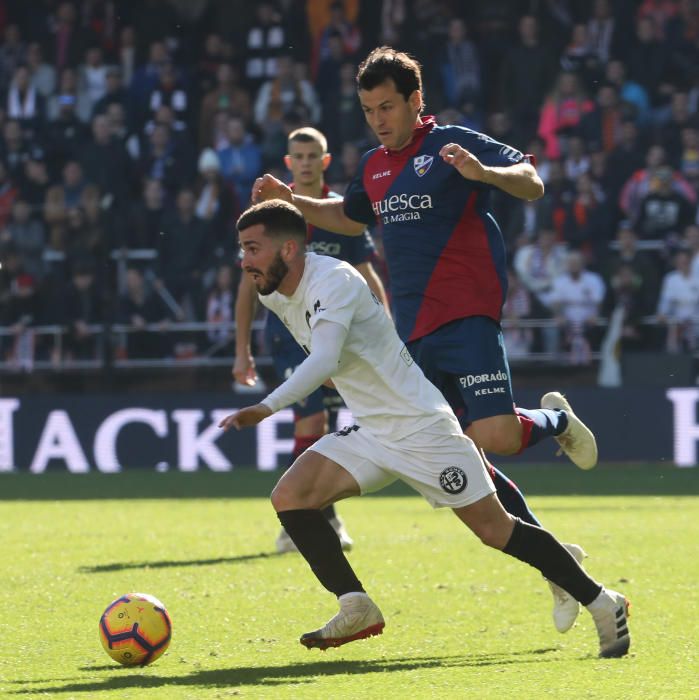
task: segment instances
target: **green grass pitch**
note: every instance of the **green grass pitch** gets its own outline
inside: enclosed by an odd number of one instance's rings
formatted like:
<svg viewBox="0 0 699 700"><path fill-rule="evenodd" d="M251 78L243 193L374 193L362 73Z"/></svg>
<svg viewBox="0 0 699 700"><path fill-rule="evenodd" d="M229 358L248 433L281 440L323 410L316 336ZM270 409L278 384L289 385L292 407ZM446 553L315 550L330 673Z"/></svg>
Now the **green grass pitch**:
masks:
<svg viewBox="0 0 699 700"><path fill-rule="evenodd" d="M339 509L357 545L349 557L368 591L381 607L387 622L384 635L324 652L302 648L297 637L325 622L337 609L332 596L320 588L299 556L273 554L276 520L266 497L277 475L241 470L228 474L130 472L118 475L3 475L0 479L0 535L2 558L0 597L0 698L106 699L293 698L429 698L512 699L698 700L699 691L699 471L652 465L604 467L586 473L562 463L537 467L515 465L508 471L522 486L543 523L564 541L581 543L590 555L585 564L592 575L626 594L632 602L630 656L617 660L598 660L595 628L585 610L570 633L559 635L551 624L551 595L536 571L482 545L447 511L435 511L400 485L379 495L340 504ZM173 619L173 641L167 653L151 667L132 669L118 667L101 649L96 625L103 609L115 596L132 591L148 592L163 600Z"/></svg>

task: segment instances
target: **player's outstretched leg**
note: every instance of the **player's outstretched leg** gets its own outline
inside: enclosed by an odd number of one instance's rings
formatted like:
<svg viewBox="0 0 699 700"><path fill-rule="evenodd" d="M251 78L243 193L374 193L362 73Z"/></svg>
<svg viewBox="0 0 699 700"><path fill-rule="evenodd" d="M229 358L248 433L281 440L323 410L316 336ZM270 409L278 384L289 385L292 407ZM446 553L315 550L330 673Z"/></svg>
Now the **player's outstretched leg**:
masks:
<svg viewBox="0 0 699 700"><path fill-rule="evenodd" d="M484 461L494 483L499 501L507 512L527 523L541 527L540 523L529 507L523 494L516 484L496 467L481 453ZM578 602L563 589L548 581L553 597L553 619L556 629L562 633L568 631L574 624L579 614L580 606ZM586 555L582 548L576 544L564 544L580 565Z"/></svg>
<svg viewBox="0 0 699 700"><path fill-rule="evenodd" d="M579 468L587 470L596 466L598 459L598 451L595 437L591 430L577 417L567 399L560 392L549 392L541 398L541 409L560 410L565 412L567 419L567 425L564 431L555 437L561 449Z"/></svg>
<svg viewBox="0 0 699 700"><path fill-rule="evenodd" d="M385 623L380 611L373 601L367 595L342 550L339 539L328 521L320 510L301 509L277 512L280 521L322 585L337 596L340 604L340 611L322 627L301 637L300 642L308 648L318 648L323 650L382 633Z"/></svg>
<svg viewBox="0 0 699 700"><path fill-rule="evenodd" d="M568 550L550 533L542 528L524 522L508 515L493 494L467 506L453 510L456 514L483 542L535 567L550 581L569 593L577 601L588 608L597 626L600 646L599 652L602 657L621 656L627 653L630 642L627 620L627 604L621 594L607 590L586 573Z"/></svg>

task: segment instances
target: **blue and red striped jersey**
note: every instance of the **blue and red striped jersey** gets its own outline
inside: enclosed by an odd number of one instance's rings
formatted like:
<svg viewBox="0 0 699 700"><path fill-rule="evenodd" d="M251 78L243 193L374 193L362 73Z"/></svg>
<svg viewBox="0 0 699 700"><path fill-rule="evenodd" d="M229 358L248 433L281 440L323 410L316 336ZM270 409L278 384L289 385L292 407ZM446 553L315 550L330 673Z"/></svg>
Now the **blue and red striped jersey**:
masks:
<svg viewBox="0 0 699 700"><path fill-rule="evenodd" d="M390 151L383 147L371 150L363 156L356 176L349 186L344 199L344 212L350 219L368 224L376 220L382 222L385 255L391 281L392 295L398 333L404 341L415 340L456 319L480 315L499 321L507 290L505 245L500 229L491 212L491 186L465 179L439 156L440 148L449 143L457 143L469 151L486 166L506 166L524 161L528 158L515 148L496 141L484 134L458 126L437 126L433 117L423 117L423 124L416 127L412 143L400 151Z"/></svg>

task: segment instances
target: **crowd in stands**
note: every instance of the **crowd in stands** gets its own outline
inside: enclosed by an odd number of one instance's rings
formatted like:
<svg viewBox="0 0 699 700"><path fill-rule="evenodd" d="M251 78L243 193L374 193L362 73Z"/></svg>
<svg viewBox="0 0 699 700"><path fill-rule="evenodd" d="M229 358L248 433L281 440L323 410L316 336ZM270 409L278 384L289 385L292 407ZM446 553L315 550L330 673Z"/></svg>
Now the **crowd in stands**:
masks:
<svg viewBox="0 0 699 700"><path fill-rule="evenodd" d="M34 358L90 359L105 351L96 327L129 327L110 353L117 358L150 358L231 353L230 330L238 278L233 235L235 218L248 204L254 178L266 171L287 179L283 163L287 135L298 126L314 125L326 133L334 158L326 179L340 193L355 173L361 154L374 143L358 103L354 78L358 62L375 46L386 43L413 54L423 64L427 110L439 121L476 129L534 156L547 193L531 204L496 192L494 205L510 254L510 292L505 312L510 353L518 358L539 351L572 363L589 364L605 330L601 320L623 307L622 346L631 350L694 351L699 339L699 1L691 0L411 0L81 0L0 0L0 333L0 360L28 369ZM178 332L162 332L177 322L220 322L191 344ZM42 324L66 329L62 342L30 332ZM537 328L522 320L545 319Z"/></svg>

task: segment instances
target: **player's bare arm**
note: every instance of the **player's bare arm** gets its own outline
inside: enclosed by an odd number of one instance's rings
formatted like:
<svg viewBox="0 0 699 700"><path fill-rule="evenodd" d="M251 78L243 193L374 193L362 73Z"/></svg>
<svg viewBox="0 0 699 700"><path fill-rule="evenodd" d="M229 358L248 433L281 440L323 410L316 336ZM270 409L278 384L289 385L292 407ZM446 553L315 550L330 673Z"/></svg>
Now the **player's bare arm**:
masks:
<svg viewBox="0 0 699 700"><path fill-rule="evenodd" d="M464 178L485 183L493 186L517 198L531 201L541 198L544 193L544 185L534 167L529 163L523 162L504 167L482 165L477 157L459 145L451 142L441 148L439 154L443 160L453 166Z"/></svg>
<svg viewBox="0 0 699 700"><path fill-rule="evenodd" d="M272 414L272 410L262 403L247 407L241 409L235 413L228 416L219 423L219 427L226 431L233 427L239 430L242 428L249 427L256 425Z"/></svg>
<svg viewBox="0 0 699 700"><path fill-rule="evenodd" d="M344 214L343 199L335 198L320 199L294 194L286 184L269 174L265 174L255 181L252 192L252 201L256 203L272 199L281 199L295 205L302 213L307 222L311 224L335 233L354 236L362 234L366 228L365 224L357 222L349 218Z"/></svg>
<svg viewBox="0 0 699 700"><path fill-rule="evenodd" d="M236 336L234 365L232 371L235 381L247 386L254 386L257 381L255 362L251 352L251 330L257 302L254 284L248 275L244 274L241 278L239 285L235 308Z"/></svg>

